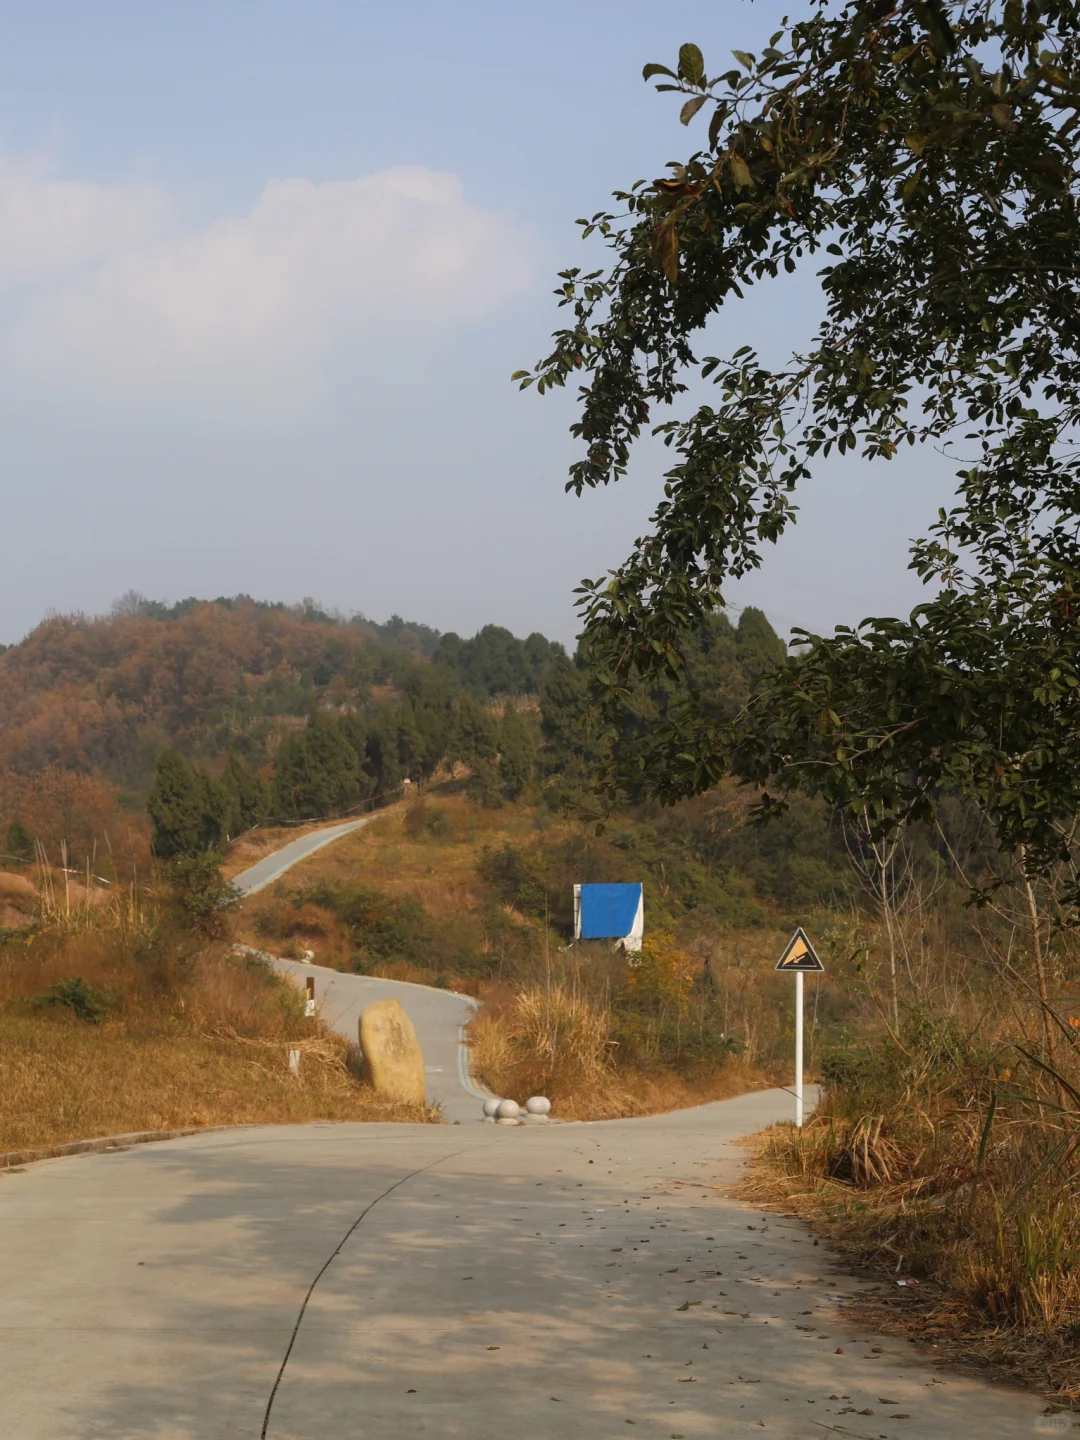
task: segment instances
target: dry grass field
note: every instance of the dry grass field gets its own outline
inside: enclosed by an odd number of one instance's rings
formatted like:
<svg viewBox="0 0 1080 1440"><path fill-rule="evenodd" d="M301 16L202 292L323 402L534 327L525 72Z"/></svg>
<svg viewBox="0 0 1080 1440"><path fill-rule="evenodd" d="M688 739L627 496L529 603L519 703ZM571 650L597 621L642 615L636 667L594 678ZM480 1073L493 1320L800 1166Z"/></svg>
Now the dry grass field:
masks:
<svg viewBox="0 0 1080 1440"><path fill-rule="evenodd" d="M315 1120L433 1120L432 1111L384 1101L356 1079L345 1041L304 1019L298 993L263 967L232 953L227 944L210 944L172 930L153 903L129 900L54 914L31 930L9 936L0 951L0 1154L117 1133L253 1123L297 1123ZM301 1050L299 1076L289 1072L288 1050Z"/></svg>

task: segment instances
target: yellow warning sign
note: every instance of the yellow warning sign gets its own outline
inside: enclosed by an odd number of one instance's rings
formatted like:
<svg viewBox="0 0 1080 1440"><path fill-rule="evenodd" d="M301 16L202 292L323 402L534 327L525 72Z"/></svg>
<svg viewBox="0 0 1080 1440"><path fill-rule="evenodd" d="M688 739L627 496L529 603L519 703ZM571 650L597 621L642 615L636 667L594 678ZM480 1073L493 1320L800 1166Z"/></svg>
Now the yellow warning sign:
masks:
<svg viewBox="0 0 1080 1440"><path fill-rule="evenodd" d="M825 968L801 926L791 938L775 968L778 971L803 972L823 972Z"/></svg>

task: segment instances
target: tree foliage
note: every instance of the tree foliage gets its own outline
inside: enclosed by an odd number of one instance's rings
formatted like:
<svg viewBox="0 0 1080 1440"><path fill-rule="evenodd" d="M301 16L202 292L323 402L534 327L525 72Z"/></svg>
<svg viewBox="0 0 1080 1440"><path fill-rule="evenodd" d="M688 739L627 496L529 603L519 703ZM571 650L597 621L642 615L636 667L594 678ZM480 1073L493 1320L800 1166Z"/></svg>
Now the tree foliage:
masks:
<svg viewBox="0 0 1080 1440"><path fill-rule="evenodd" d="M650 767L658 736L666 734L688 707L714 727L731 723L744 707L751 683L766 665L784 656L786 649L761 610L746 609L736 630L723 614L711 613L695 630L684 637L681 668L676 672L638 672L623 686L616 703L608 706L603 724L590 700L590 678L596 675L590 636L584 639L573 662L559 657L549 668L540 696L542 734L547 743L541 762L557 785L552 797L570 798L595 786L597 773L617 775L623 798L646 799L652 777Z"/></svg>
<svg viewBox="0 0 1080 1440"><path fill-rule="evenodd" d="M461 684L470 691L485 698L534 694L538 692L547 668L554 658L565 654L563 647L535 631L522 641L503 627L487 624L468 641L451 632L443 636L433 657L435 662L457 672Z"/></svg>
<svg viewBox="0 0 1080 1440"><path fill-rule="evenodd" d="M793 515L793 491L833 449L885 463L904 445L932 444L958 456L956 502L912 549L912 566L934 590L907 620L872 619L827 638L807 634L794 661L768 671L735 724L714 715L692 694L621 761L636 783L668 800L708 788L728 768L771 788L766 809L795 787L818 791L881 828L933 814L936 795L953 786L976 801L1029 874L1044 870L1067 854L1080 795L1078 457L1073 443L1080 404L1076 127L1080 112L1080 5L1046 0L854 0L837 10L813 3L759 54L734 51L735 64L711 75L699 48L683 44L675 66L647 65L644 75L682 96L682 122L706 125L702 146L664 178L617 193L620 214L601 212L581 224L611 248L607 267L563 272L558 294L572 317L537 370L515 377L542 390L581 380L577 435L585 446L568 483L577 493L624 475L633 443L658 408L675 405L691 383L712 385L712 401L658 426L674 457L650 531L612 575L583 583L581 600L598 704L611 731L636 686L686 670L689 637L723 603L724 585L760 564L762 545L780 540ZM698 353L707 322L726 305L804 261L818 261L826 315L806 351L771 369L745 343L726 356Z"/></svg>
<svg viewBox="0 0 1080 1440"><path fill-rule="evenodd" d="M233 816L233 805L229 790L206 770L194 764L175 749L166 749L159 755L156 777L147 802L147 808L152 824L152 841L155 853L162 859L196 855L216 847L228 837Z"/></svg>
<svg viewBox="0 0 1080 1440"><path fill-rule="evenodd" d="M499 781L501 792L508 800L519 799L533 778L535 762L535 743L533 729L526 717L511 705L506 705L499 729Z"/></svg>

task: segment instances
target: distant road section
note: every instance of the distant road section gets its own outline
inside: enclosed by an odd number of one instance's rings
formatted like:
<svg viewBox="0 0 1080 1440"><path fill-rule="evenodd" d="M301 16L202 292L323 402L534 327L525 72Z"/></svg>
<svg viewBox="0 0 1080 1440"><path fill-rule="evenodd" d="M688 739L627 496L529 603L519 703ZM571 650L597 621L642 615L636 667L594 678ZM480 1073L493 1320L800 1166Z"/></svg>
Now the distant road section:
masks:
<svg viewBox="0 0 1080 1440"><path fill-rule="evenodd" d="M369 816L305 834L289 844L265 857L255 865L234 878L233 883L244 896L255 894L272 883L298 862L306 858L332 842L366 825L372 817Z"/></svg>
<svg viewBox="0 0 1080 1440"><path fill-rule="evenodd" d="M414 983L346 973L312 963L288 960L243 946L248 952L262 957L302 988L309 977L314 980L317 1011L324 1023L353 1043L358 1043L359 1019L365 1007L377 1000L396 997L413 1024L424 1056L427 1101L440 1105L448 1123L481 1120L481 1102L487 1092L479 1089L470 1076L465 1028L476 1012L477 1001L458 993Z"/></svg>
<svg viewBox="0 0 1080 1440"><path fill-rule="evenodd" d="M244 946L251 954L258 954L302 987L308 978L314 979L317 1009L325 1024L357 1044L359 1019L364 1007L379 999L397 997L416 1030L425 1061L428 1100L441 1106L448 1122L479 1120L483 1094L471 1080L464 1029L475 1013L478 1004L466 995L412 983L344 973L319 965L280 958ZM329 844L366 824L371 816L308 833L271 854L233 880L243 896L253 895L275 881L294 865Z"/></svg>

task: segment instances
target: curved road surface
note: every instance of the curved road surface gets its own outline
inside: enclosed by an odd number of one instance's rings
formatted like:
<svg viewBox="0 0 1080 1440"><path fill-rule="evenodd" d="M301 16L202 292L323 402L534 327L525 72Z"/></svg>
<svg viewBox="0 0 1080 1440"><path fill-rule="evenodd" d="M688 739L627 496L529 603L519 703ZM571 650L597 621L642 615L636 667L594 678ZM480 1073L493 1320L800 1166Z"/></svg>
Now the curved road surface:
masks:
<svg viewBox="0 0 1080 1440"><path fill-rule="evenodd" d="M364 818L342 823L307 833L265 857L254 866L233 878L233 883L243 896L255 894L279 878L294 865L334 841L366 825L371 817Z"/></svg>
<svg viewBox="0 0 1080 1440"><path fill-rule="evenodd" d="M413 1024L424 1056L429 1102L440 1105L447 1121L480 1121L484 1091L477 1087L470 1075L464 1029L476 1011L477 1001L461 994L406 982L348 974L314 964L287 960L243 946L251 954L259 955L283 973L288 974L302 988L307 978L314 977L316 1002L321 1019L352 1042L358 1042L359 1020L364 1007L376 1000L396 996Z"/></svg>
<svg viewBox="0 0 1080 1440"><path fill-rule="evenodd" d="M316 1003L322 1020L354 1043L358 1040L359 1017L365 1006L375 1000L396 996L415 1027L425 1060L428 1100L441 1106L447 1121L479 1120L484 1093L471 1081L463 1029L476 1011L476 1001L456 993L410 983L349 974L313 964L291 961L242 947L264 958L303 987L308 976L315 979ZM368 823L366 818L311 832L270 855L233 880L243 895L254 894L281 877L288 869L330 843Z"/></svg>
<svg viewBox="0 0 1080 1440"><path fill-rule="evenodd" d="M769 1091L669 1115L589 1125L318 1125L240 1129L39 1164L0 1175L0 1437L21 1440L499 1440L723 1439L752 1436L894 1440L1012 1440L1071 1428L1072 1415L1043 1415L1039 1399L941 1370L909 1344L868 1334L845 1305L861 1288L796 1222L752 1211L725 1196L745 1156L735 1141L792 1111L787 1092ZM315 974L324 1016L351 1034L357 1008L382 987L401 994L425 1041L433 1094L476 1117L479 1103L454 1076L465 998L300 965L287 968Z"/></svg>
<svg viewBox="0 0 1080 1440"><path fill-rule="evenodd" d="M1019 1440L1071 1424L1073 1416L1042 1416L1040 1400L940 1369L905 1341L878 1338L845 1313L845 1299L862 1289L793 1221L747 1209L723 1195L746 1154L733 1141L790 1111L790 1095L772 1090L671 1115L599 1124L524 1127L325 1124L218 1132L123 1151L47 1161L0 1179L0 1435L13 1440L442 1440L585 1440L856 1437L871 1440Z"/></svg>

